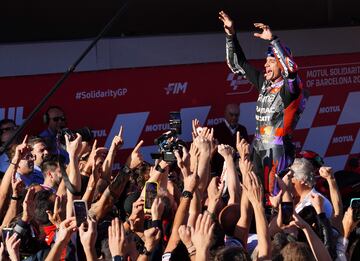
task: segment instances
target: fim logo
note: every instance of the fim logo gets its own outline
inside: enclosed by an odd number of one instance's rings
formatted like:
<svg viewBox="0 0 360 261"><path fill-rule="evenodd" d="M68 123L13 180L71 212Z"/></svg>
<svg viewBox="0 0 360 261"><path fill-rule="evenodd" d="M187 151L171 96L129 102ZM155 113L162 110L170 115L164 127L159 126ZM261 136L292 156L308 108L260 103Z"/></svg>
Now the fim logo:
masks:
<svg viewBox="0 0 360 261"><path fill-rule="evenodd" d="M236 75L233 73L229 73L227 79L230 83L230 85L233 91L237 91L238 90L240 85L245 85L249 83L242 75Z"/></svg>
<svg viewBox="0 0 360 261"><path fill-rule="evenodd" d="M166 92L166 95L171 95L171 94L175 95L180 94L180 93L185 94L188 86L188 82L182 82L184 83L178 82L174 82L176 83L169 83L167 87L165 88L164 88Z"/></svg>

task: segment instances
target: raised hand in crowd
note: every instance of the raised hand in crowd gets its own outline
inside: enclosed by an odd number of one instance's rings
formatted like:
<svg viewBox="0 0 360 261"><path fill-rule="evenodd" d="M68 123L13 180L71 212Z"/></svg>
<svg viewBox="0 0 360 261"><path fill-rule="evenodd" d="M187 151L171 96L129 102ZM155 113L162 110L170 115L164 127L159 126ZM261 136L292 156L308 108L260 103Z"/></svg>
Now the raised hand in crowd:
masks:
<svg viewBox="0 0 360 261"><path fill-rule="evenodd" d="M310 196L310 200L312 204L312 205L315 209L317 214L325 213L324 212L324 199L319 194L315 193L311 193Z"/></svg>
<svg viewBox="0 0 360 261"><path fill-rule="evenodd" d="M241 138L241 136L239 130L236 134L236 148L239 154L241 160L250 159L250 146L246 140L247 139Z"/></svg>
<svg viewBox="0 0 360 261"><path fill-rule="evenodd" d="M181 240L187 249L190 258L195 257L196 251L194 246L191 240L191 226L181 225L178 230L179 236Z"/></svg>
<svg viewBox="0 0 360 261"><path fill-rule="evenodd" d="M200 214L198 217L194 228L191 228L191 240L196 250L196 261L202 261L209 260L209 253L210 245L215 225L211 218L209 214L205 212L204 214Z"/></svg>
<svg viewBox="0 0 360 261"><path fill-rule="evenodd" d="M226 182L221 182L219 177L213 177L210 182L207 189L208 197L208 204L207 211L212 215L214 215L216 213L216 209L221 199L221 197L225 183Z"/></svg>
<svg viewBox="0 0 360 261"><path fill-rule="evenodd" d="M71 158L78 157L81 151L82 147L81 142L82 142L82 138L80 134L76 133L76 137L74 140L70 140L69 136L67 135L65 135L65 137L66 149L69 154L70 159Z"/></svg>
<svg viewBox="0 0 360 261"><path fill-rule="evenodd" d="M164 209L164 203L161 197L157 196L154 200L152 205L151 208L151 217L153 221L161 220Z"/></svg>
<svg viewBox="0 0 360 261"><path fill-rule="evenodd" d="M67 172L70 184L71 184L76 192L79 192L81 189L81 181L80 172L78 164L79 155L82 148L81 141L82 143L82 138L80 134L77 133L75 139L71 141L68 135L65 135L65 137L66 149L69 154L69 161L68 170ZM68 194L68 202L69 206L67 208L70 210L66 212L70 214L72 207L72 195Z"/></svg>
<svg viewBox="0 0 360 261"><path fill-rule="evenodd" d="M284 191L280 190L277 195L270 195L269 198L271 205L273 208L278 209L280 204L282 200L282 196L283 192Z"/></svg>
<svg viewBox="0 0 360 261"><path fill-rule="evenodd" d="M112 220L111 224L108 228L108 233L109 247L111 255L114 258L116 256L124 257L125 253L125 249L124 247L126 234L125 236L125 230L123 225L121 221L117 218L116 218Z"/></svg>
<svg viewBox="0 0 360 261"><path fill-rule="evenodd" d="M193 172L197 172L198 160L200 153L199 149L196 146L194 142L192 143L191 143L189 152L190 158L190 171Z"/></svg>
<svg viewBox="0 0 360 261"><path fill-rule="evenodd" d="M265 260L271 258L270 237L267 220L266 219L264 210L262 202L264 195L263 189L261 183L256 175L252 172L248 172L247 174L243 175L243 193L245 193L248 199L253 207L254 211L256 226L256 230L258 237L258 258L261 260Z"/></svg>
<svg viewBox="0 0 360 261"><path fill-rule="evenodd" d="M254 208L257 207L262 207L262 202L264 194L261 183L258 178L255 174L254 172L248 172L245 176L248 178L244 178L243 183L243 189Z"/></svg>
<svg viewBox="0 0 360 261"><path fill-rule="evenodd" d="M32 220L34 216L35 206L34 200L35 196L35 190L32 186L32 188L29 188L23 202L23 211L21 219L23 222L28 223Z"/></svg>
<svg viewBox="0 0 360 261"><path fill-rule="evenodd" d="M10 164L4 175L3 179L1 180L0 191L0 218L2 218L5 214L6 210L4 209L4 205L5 205L9 202L8 200L11 192L11 188L12 188L11 184L13 177L13 176L17 171L18 166L21 160L31 156L31 148L27 143L28 136L26 135L23 140L21 144L17 145L15 149L15 153L13 157L10 162Z"/></svg>
<svg viewBox="0 0 360 261"><path fill-rule="evenodd" d="M75 217L70 217L61 222L59 228L56 239L56 243L65 243L65 245L69 242L71 235L78 230Z"/></svg>
<svg viewBox="0 0 360 261"><path fill-rule="evenodd" d="M322 166L321 168L320 166L319 172L320 176L326 180L333 179L334 177L333 172L331 167Z"/></svg>
<svg viewBox="0 0 360 261"><path fill-rule="evenodd" d="M64 196L56 196L55 200L54 205L53 211L49 210L46 210L46 212L48 216L49 221L54 225L55 225L57 229L59 228L61 223L64 219L65 215L63 207L65 206L64 201L66 201L66 195L62 195Z"/></svg>
<svg viewBox="0 0 360 261"><path fill-rule="evenodd" d="M240 203L240 191L241 193L240 182L239 177L236 171L234 160L234 150L231 146L222 144L218 146L218 153L224 158L226 166L226 175L225 175L227 187L229 194L230 198L229 199L228 204Z"/></svg>
<svg viewBox="0 0 360 261"><path fill-rule="evenodd" d="M223 157L225 161L230 159L233 160L233 156L234 152L233 148L229 145L223 144L219 144L221 145L218 145L217 149L219 154Z"/></svg>
<svg viewBox="0 0 360 261"><path fill-rule="evenodd" d="M20 199L23 194L25 187L24 183L19 179L16 178L16 172L14 171L12 175L11 182L12 193L11 196L11 200L7 210L4 218L2 222L1 227L7 227L10 223L16 216L18 214L20 203Z"/></svg>
<svg viewBox="0 0 360 261"><path fill-rule="evenodd" d="M89 214L94 217L98 220L104 216L110 210L123 192L133 170L137 167L143 162L143 158L140 149L143 143L142 139L135 147L130 155L127 160L125 165L120 171L118 175L113 179L111 183L104 192L99 200L95 203L93 203L89 211Z"/></svg>
<svg viewBox="0 0 360 261"><path fill-rule="evenodd" d="M123 137L122 132L123 134L123 127L121 124L118 135L115 135L113 139L111 144L111 148L114 147L114 149L119 150L124 143Z"/></svg>
<svg viewBox="0 0 360 261"><path fill-rule="evenodd" d="M350 206L345 213L342 221L343 233L343 237L347 239L349 239L350 234L356 227L359 224L360 220L355 221L354 218L354 211Z"/></svg>
<svg viewBox="0 0 360 261"><path fill-rule="evenodd" d="M240 159L239 161L239 165L240 171L242 175L243 180L246 176L247 178L247 174L251 172L252 170L253 172L253 167L254 169L252 162L248 159Z"/></svg>
<svg viewBox="0 0 360 261"><path fill-rule="evenodd" d="M211 150L210 141L206 138L202 136L198 136L194 141L195 146L198 148L200 155L203 155L210 156Z"/></svg>
<svg viewBox="0 0 360 261"><path fill-rule="evenodd" d="M16 146L14 155L10 163L10 165L16 166L19 164L20 160L25 158L25 157L31 153L31 146L27 144L28 139L28 135L25 135L24 139L23 139L22 143Z"/></svg>
<svg viewBox="0 0 360 261"><path fill-rule="evenodd" d="M284 197L285 197L287 193L292 195L294 194L294 190L293 186L292 179L294 175L293 171L291 170L290 169L282 179L281 182L279 179L278 183L280 187L284 192L283 199L283 201L285 201Z"/></svg>
<svg viewBox="0 0 360 261"><path fill-rule="evenodd" d="M203 137L199 136L193 142L198 149L199 150L199 154L197 166L197 173L200 179L199 185L199 189L201 194L202 195L206 189L210 175L210 166L211 150L210 141Z"/></svg>
<svg viewBox="0 0 360 261"><path fill-rule="evenodd" d="M56 240L45 260L46 261L55 261L60 260L62 251L63 251L67 244L68 244L73 233L77 231L77 227L75 217L71 217L60 223L59 229L56 235Z"/></svg>
<svg viewBox="0 0 360 261"><path fill-rule="evenodd" d="M293 190L293 186L291 182L291 178L293 175L292 171L290 170L289 170L282 180L276 173L275 175L275 179L279 188L280 188L282 196L281 197L281 201L286 202L292 202L293 200L292 192ZM284 181L285 179L286 183Z"/></svg>
<svg viewBox="0 0 360 261"><path fill-rule="evenodd" d="M94 158L92 161L93 166L92 167L91 175L89 178L86 191L81 199L87 202L88 206L90 206L93 201L94 193L95 195L95 189L99 180L103 173L102 168L105 156L103 153L96 153Z"/></svg>
<svg viewBox="0 0 360 261"><path fill-rule="evenodd" d="M200 124L199 120L195 118L195 119L192 120L192 132L193 142L198 135L199 137L199 135L202 131L202 126Z"/></svg>
<svg viewBox="0 0 360 261"><path fill-rule="evenodd" d="M97 140L94 140L94 142L90 153L88 157L88 159L83 169L82 168L82 173L87 176L89 176L93 173L94 169L95 164L96 166L96 161L97 159L102 158L102 163L108 151L109 150L105 147L97 147Z"/></svg>
<svg viewBox="0 0 360 261"><path fill-rule="evenodd" d="M10 260L13 261L20 261L20 256L19 251L21 240L17 233L13 233L10 237L9 234L9 232L6 236L5 245L6 243L6 249L9 255Z"/></svg>
<svg viewBox="0 0 360 261"><path fill-rule="evenodd" d="M122 146L124 144L123 135L123 127L121 124L118 135L115 135L112 141L111 145L107 154L104 162L102 166L103 176L103 178L109 181L110 181L111 171L112 173L112 168L116 154L117 150L119 150Z"/></svg>
<svg viewBox="0 0 360 261"><path fill-rule="evenodd" d="M194 193L194 192L197 187L199 183L199 175L198 177L197 173L191 173L193 174L184 177L184 191L188 191L192 193Z"/></svg>
<svg viewBox="0 0 360 261"><path fill-rule="evenodd" d="M333 206L334 211L333 216L331 220L334 227L341 231L342 227L341 224L343 216L343 206L340 192L335 178L331 167L322 166L319 170L320 176L326 180L329 186L329 189L331 202Z"/></svg>
<svg viewBox="0 0 360 261"><path fill-rule="evenodd" d="M332 227L330 223L330 221L326 216L325 214L324 199L320 194L315 193L311 193L310 196L310 200L312 204L312 205L315 209L318 216L317 221L318 219L318 226L321 227L321 228L318 234L322 239L324 244L328 251L331 256L336 257L336 252L333 248L334 245L336 245L336 241L333 236Z"/></svg>
<svg viewBox="0 0 360 261"><path fill-rule="evenodd" d="M143 161L143 157L141 153L140 149L144 141L142 139L135 147L128 158L126 162L126 164L130 169L134 169L140 165Z"/></svg>
<svg viewBox="0 0 360 261"><path fill-rule="evenodd" d="M190 155L186 148L183 146L181 147L182 151L182 155L180 157L180 154L178 150L175 150L174 153L175 156L177 161L177 164L181 171L184 177L190 174Z"/></svg>
<svg viewBox="0 0 360 261"><path fill-rule="evenodd" d="M136 232L141 232L141 234L144 230L144 200L140 198L138 200L134 202L132 206L132 210L131 214L128 219L130 223L130 230Z"/></svg>
<svg viewBox="0 0 360 261"><path fill-rule="evenodd" d="M317 260L321 260L328 261L332 260L330 255L324 244L311 227L308 223L301 218L298 214L294 213L293 216L293 221L290 222L290 225L294 225L303 231L307 239L313 254L316 259Z"/></svg>
<svg viewBox="0 0 360 261"><path fill-rule="evenodd" d="M25 188L24 182L20 179L18 179L16 178L16 174L15 172L12 176L11 182L12 192L12 196L13 198L17 198L21 196L19 195L22 195Z"/></svg>
<svg viewBox="0 0 360 261"><path fill-rule="evenodd" d="M166 247L165 252L172 252L176 247L180 239L178 232L180 226L186 223L189 211L190 204L194 194L195 189L198 187L199 181L199 177L196 172L190 174L192 175L184 176L184 188L180 202L175 215L174 221L170 238Z"/></svg>
<svg viewBox="0 0 360 261"><path fill-rule="evenodd" d="M210 156L211 156L216 152L218 143L216 139L214 137L214 129L212 128L203 127L198 133L198 136L205 138L208 142L209 140L210 148Z"/></svg>
<svg viewBox="0 0 360 261"><path fill-rule="evenodd" d="M152 252L155 248L158 243L159 243L161 236L161 230L157 227L153 227L144 231L144 246L147 252Z"/></svg>
<svg viewBox="0 0 360 261"><path fill-rule="evenodd" d="M87 222L82 223L80 227L79 228L79 234L81 243L83 246L84 251L86 256L86 259L90 261L95 260L97 260L97 258L95 250L95 246L97 235L97 224L95 220L90 217L87 217Z"/></svg>

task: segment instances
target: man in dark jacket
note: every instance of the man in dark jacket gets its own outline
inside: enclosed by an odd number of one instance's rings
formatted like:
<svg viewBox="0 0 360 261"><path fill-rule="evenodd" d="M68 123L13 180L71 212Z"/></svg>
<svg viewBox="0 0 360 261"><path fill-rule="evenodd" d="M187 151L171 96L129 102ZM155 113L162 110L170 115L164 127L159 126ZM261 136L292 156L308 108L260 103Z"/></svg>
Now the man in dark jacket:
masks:
<svg viewBox="0 0 360 261"><path fill-rule="evenodd" d="M242 125L238 123L240 112L238 104L228 104L225 109L224 117L224 121L219 124L214 126L214 138L218 140L218 144L228 144L236 150L236 133L239 132L241 137L245 139L249 142L248 138L248 134L246 128ZM222 171L223 165L224 160L222 156L216 153L213 158L211 163L212 165L212 172L214 172L218 175L220 175Z"/></svg>

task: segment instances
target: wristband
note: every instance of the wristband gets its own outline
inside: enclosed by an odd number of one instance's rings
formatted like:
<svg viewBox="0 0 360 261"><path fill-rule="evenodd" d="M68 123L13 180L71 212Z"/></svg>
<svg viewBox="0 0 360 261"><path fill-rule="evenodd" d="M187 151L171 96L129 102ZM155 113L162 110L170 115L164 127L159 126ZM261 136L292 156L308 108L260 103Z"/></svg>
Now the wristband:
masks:
<svg viewBox="0 0 360 261"><path fill-rule="evenodd" d="M126 175L131 175L133 173L132 169L131 169L126 165L124 165L121 170L121 174L122 173Z"/></svg>
<svg viewBox="0 0 360 261"><path fill-rule="evenodd" d="M162 228L162 224L161 220L152 220L152 227L156 227L160 229Z"/></svg>
<svg viewBox="0 0 360 261"><path fill-rule="evenodd" d="M158 164L155 166L155 170L161 173L165 173L163 172L167 171Z"/></svg>
<svg viewBox="0 0 360 261"><path fill-rule="evenodd" d="M205 210L210 216L213 221L216 221L216 215L213 213L207 210Z"/></svg>
<svg viewBox="0 0 360 261"><path fill-rule="evenodd" d="M84 170L80 172L86 174L85 176L90 176L92 173L92 171L84 171Z"/></svg>
<svg viewBox="0 0 360 261"><path fill-rule="evenodd" d="M184 190L182 193L182 197L187 198L188 198L192 199L193 197L193 193L192 193L189 191Z"/></svg>
<svg viewBox="0 0 360 261"><path fill-rule="evenodd" d="M10 164L15 166L16 167L19 165L12 162L10 162Z"/></svg>
<svg viewBox="0 0 360 261"><path fill-rule="evenodd" d="M21 199L22 198L18 197L12 195L11 198L12 200L16 200L16 201Z"/></svg>
<svg viewBox="0 0 360 261"><path fill-rule="evenodd" d="M196 255L196 250L193 251L189 253L189 257L191 257L195 255Z"/></svg>
<svg viewBox="0 0 360 261"><path fill-rule="evenodd" d="M140 250L139 253L141 255L150 256L151 255L151 251L148 251L144 245Z"/></svg>
<svg viewBox="0 0 360 261"><path fill-rule="evenodd" d="M196 249L194 245L192 244L188 247L187 248L188 253L190 256L194 253L196 253Z"/></svg>

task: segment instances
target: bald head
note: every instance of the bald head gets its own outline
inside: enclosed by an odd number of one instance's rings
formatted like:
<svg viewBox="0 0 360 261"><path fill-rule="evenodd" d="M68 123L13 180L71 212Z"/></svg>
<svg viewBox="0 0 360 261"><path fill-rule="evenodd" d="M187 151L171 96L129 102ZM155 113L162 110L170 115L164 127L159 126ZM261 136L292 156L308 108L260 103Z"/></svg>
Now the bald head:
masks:
<svg viewBox="0 0 360 261"><path fill-rule="evenodd" d="M225 109L225 114L224 116L225 118L232 128L234 128L237 126L239 118L239 112L240 114L239 107L237 104L228 104Z"/></svg>

